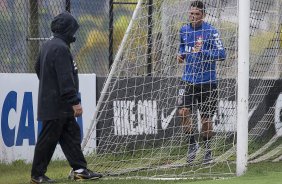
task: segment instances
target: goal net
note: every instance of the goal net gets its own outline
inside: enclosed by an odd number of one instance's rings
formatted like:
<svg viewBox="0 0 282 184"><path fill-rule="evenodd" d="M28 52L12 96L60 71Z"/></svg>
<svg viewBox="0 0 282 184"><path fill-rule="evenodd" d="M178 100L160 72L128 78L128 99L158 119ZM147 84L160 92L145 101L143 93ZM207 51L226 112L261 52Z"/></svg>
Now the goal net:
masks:
<svg viewBox="0 0 282 184"><path fill-rule="evenodd" d="M211 32L211 28L189 30L189 13L192 1L186 0L139 0L112 67L109 77L105 81L104 87L100 95L92 126L84 140L83 145L84 150L89 150L88 155L89 167L108 176L115 177L144 177L168 179L204 177L220 177L236 174L236 141L237 99L238 27L238 7L237 0L202 0L205 4L205 14L204 21L213 27L217 32ZM276 100L279 96L280 73L279 62L281 43L281 1L269 0L252 0L250 18L250 76L249 99L249 150L250 160L254 162L271 158L279 160L279 146L274 144L279 140L280 114L277 110L277 104ZM194 60L185 57L190 57L189 45L194 44L194 50L198 41L202 44L198 54L200 58ZM202 79L207 74L217 77L206 83L208 87L203 87L205 82L197 82L198 78ZM179 62L176 57L180 54L185 55L184 62ZM199 35L199 31L203 35L189 42L184 40ZM183 75L193 77L192 83L184 80ZM184 107L191 110L189 114L179 112ZM269 155L271 148L278 151ZM226 53L220 58L219 54L222 50ZM187 64L194 68L187 71ZM206 50L210 55L204 56ZM211 87L215 82L216 88ZM218 41L223 44L218 46ZM183 53L180 48L182 43ZM217 56L212 56L211 51ZM197 84L202 87L196 88ZM279 116L277 121L277 112Z"/></svg>

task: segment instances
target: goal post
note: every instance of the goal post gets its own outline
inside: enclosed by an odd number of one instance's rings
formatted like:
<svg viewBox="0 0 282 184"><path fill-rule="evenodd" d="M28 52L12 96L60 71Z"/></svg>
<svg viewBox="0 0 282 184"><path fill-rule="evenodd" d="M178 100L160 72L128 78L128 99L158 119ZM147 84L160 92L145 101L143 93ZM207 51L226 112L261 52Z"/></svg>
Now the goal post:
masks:
<svg viewBox="0 0 282 184"><path fill-rule="evenodd" d="M249 44L249 38L250 32L249 27L250 7L250 0L239 0L239 5L238 12L239 16L238 27L238 83L237 112L237 149L236 156L237 154L236 167L236 172L237 176L241 176L245 173L247 168L248 150L248 114L249 110L248 106L249 102L248 103L249 93L249 49L250 51Z"/></svg>
<svg viewBox="0 0 282 184"><path fill-rule="evenodd" d="M189 15L191 11L191 0L139 0L116 56L109 74L102 89L98 89L101 93L93 118L92 124L83 141L82 147L86 151L89 167L109 177L159 179L214 178L239 175L245 174L248 161L260 161L268 158L279 160L279 155L267 152L277 144L278 138L277 133L282 125L277 119L280 106L280 94L279 90L282 83L276 71L280 64L279 55L280 51L281 19L273 19L280 16L281 4L274 0L239 0L203 0L206 8L204 18L206 29L190 29ZM201 81L197 84L189 82L191 76L195 81L205 76L213 76L207 81ZM176 56L182 56L187 59L180 63ZM93 142L98 143L95 148ZM192 51L198 49L197 53ZM148 64L150 69L148 74Z"/></svg>

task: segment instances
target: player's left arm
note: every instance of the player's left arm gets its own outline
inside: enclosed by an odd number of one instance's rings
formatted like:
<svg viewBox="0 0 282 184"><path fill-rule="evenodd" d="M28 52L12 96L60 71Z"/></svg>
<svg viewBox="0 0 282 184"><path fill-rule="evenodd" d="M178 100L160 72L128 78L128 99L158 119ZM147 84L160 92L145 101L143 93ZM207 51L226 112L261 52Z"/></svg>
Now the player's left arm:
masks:
<svg viewBox="0 0 282 184"><path fill-rule="evenodd" d="M210 60L225 60L226 56L225 50L221 40L219 34L216 30L213 30L211 34L211 39L209 41L210 46L208 50L204 50L202 51L204 55L205 59Z"/></svg>

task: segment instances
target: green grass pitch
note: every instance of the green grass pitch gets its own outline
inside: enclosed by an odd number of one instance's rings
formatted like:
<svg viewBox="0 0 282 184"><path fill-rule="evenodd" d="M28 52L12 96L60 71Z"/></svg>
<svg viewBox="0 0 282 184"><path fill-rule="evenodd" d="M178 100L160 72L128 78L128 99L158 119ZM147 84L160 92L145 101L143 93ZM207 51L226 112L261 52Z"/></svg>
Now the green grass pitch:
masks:
<svg viewBox="0 0 282 184"><path fill-rule="evenodd" d="M89 183L104 184L146 184L150 183L159 184L282 184L282 162L275 162L277 163L269 162L262 162L264 163L253 164L249 164L247 173L244 176L220 179L198 180L185 180L163 181L154 180L152 181L145 180L123 179L111 179L107 177L96 181L82 182L78 182L78 183L91 184ZM0 184L20 184L29 183L30 177L31 164L26 164L22 161L16 161L9 165L5 164L0 164ZM70 183L77 183L73 181L68 180L67 178L70 168L66 162L62 161L56 161L51 163L48 169L47 175L51 178L56 179L57 183L61 184Z"/></svg>

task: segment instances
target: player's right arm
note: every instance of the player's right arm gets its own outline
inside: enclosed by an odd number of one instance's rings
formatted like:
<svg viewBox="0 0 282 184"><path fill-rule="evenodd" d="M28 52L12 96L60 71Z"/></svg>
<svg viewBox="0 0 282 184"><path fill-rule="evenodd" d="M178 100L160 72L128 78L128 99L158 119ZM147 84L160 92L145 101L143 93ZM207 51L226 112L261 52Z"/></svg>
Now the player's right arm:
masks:
<svg viewBox="0 0 282 184"><path fill-rule="evenodd" d="M185 43L183 39L184 32L183 30L183 26L180 30L179 36L180 34L180 40L179 51L177 55L177 60L179 63L183 63L185 59L185 53L184 55L185 51Z"/></svg>

